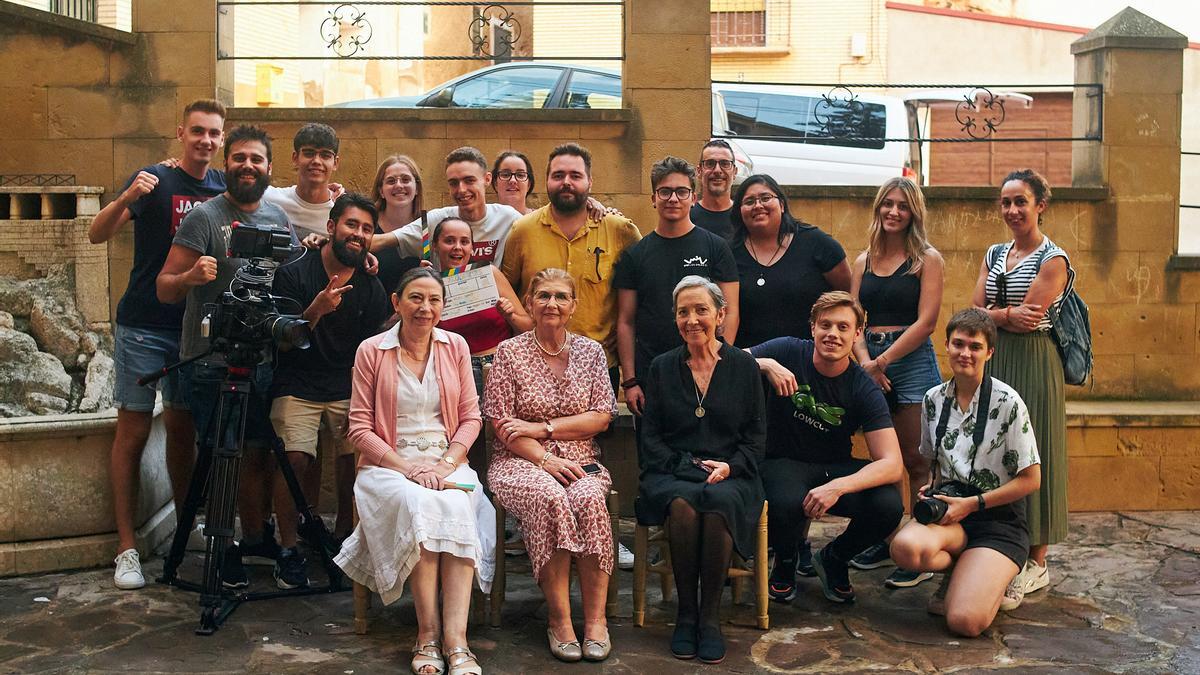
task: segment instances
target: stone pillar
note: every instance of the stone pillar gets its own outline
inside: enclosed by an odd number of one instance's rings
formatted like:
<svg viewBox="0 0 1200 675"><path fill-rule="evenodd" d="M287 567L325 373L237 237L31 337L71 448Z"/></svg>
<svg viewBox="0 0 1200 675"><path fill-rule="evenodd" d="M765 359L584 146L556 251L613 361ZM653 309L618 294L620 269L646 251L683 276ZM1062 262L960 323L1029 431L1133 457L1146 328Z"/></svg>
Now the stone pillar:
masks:
<svg viewBox="0 0 1200 675"><path fill-rule="evenodd" d="M624 34L623 95L624 105L638 113L632 136L641 147L630 147L630 159L640 155L641 167L623 167L623 171L641 175L640 192L648 195L650 191L649 166L666 155L675 155L696 163L700 149L711 133L710 18L708 3L691 0L626 0L624 8ZM656 220L647 198L644 209L630 215L644 231L652 229Z"/></svg>

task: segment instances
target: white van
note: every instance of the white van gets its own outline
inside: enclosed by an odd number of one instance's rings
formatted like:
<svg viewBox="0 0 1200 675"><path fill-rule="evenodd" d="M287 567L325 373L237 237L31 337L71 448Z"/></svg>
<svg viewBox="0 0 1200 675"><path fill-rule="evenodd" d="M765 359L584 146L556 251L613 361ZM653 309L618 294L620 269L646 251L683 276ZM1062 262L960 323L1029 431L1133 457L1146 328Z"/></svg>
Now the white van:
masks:
<svg viewBox="0 0 1200 675"><path fill-rule="evenodd" d="M922 184L921 169L930 145L917 143L922 128L929 129L929 105L951 105L972 99L980 106L986 97L983 89L937 89L910 93L906 98L852 92L857 104L851 108L829 105L824 97L829 91L785 85L714 83L713 136L726 138L734 148L739 167L738 178L744 178L743 171L768 174L784 185L878 185L890 177L907 176ZM1027 95L1007 92L996 94L1000 100L1030 106L1032 99ZM721 124L718 104L724 111L725 124ZM836 91L843 99L851 94L845 90ZM856 127L852 134L845 131L851 125ZM893 141L873 140L885 138L906 140Z"/></svg>

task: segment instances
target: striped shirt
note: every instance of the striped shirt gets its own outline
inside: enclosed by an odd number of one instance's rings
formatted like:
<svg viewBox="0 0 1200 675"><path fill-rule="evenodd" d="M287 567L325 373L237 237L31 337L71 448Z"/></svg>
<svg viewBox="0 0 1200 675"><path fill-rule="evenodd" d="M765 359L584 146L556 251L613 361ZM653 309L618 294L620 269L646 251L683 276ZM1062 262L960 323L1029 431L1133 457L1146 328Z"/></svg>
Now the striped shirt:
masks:
<svg viewBox="0 0 1200 675"><path fill-rule="evenodd" d="M985 288L986 305L990 307L1019 306L1024 302L1024 298L1037 275L1042 262L1062 256L1070 268L1070 263L1066 252L1051 241L1049 237L1043 236L1043 241L1041 245L1018 263L1010 270L1006 271L1008 255L1016 241L993 245L988 249L986 260L993 261L988 271ZM1051 325L1047 311L1037 326L1036 331L1048 331ZM1060 294L1052 301L1052 306L1061 303L1064 294ZM1004 292L1001 298L998 283L1003 278ZM1047 252L1042 260L1043 251Z"/></svg>

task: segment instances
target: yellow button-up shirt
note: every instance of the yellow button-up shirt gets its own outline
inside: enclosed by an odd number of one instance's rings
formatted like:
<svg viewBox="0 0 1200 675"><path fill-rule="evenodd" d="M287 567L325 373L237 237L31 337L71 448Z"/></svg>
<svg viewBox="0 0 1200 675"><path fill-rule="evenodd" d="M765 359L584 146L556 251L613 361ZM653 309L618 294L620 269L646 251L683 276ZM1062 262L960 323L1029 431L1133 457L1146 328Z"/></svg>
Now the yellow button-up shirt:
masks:
<svg viewBox="0 0 1200 675"><path fill-rule="evenodd" d="M553 267L566 270L576 281L577 309L568 326L569 330L595 340L604 346L610 367L617 364L616 342L617 294L611 287L613 266L623 251L641 238L641 233L631 220L621 216L608 214L599 222L590 220L569 240L554 219L549 205L521 217L514 225L507 239L501 269L519 296L523 298L534 275L544 269Z"/></svg>

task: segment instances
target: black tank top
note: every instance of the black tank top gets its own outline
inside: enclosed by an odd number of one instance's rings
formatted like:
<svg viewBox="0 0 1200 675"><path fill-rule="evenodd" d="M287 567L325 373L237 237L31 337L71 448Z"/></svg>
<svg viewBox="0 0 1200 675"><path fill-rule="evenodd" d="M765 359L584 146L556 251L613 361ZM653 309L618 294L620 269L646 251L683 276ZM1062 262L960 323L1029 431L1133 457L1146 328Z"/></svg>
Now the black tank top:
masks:
<svg viewBox="0 0 1200 675"><path fill-rule="evenodd" d="M911 268L911 260L906 260L891 276L878 276L871 271L869 256L859 292L860 302L867 313L867 326L909 326L917 321L921 286L920 277L908 273Z"/></svg>

